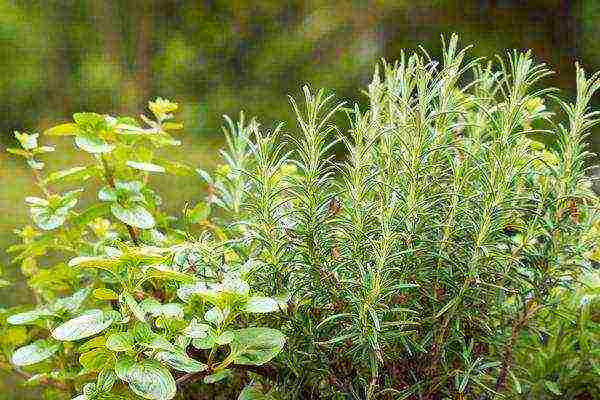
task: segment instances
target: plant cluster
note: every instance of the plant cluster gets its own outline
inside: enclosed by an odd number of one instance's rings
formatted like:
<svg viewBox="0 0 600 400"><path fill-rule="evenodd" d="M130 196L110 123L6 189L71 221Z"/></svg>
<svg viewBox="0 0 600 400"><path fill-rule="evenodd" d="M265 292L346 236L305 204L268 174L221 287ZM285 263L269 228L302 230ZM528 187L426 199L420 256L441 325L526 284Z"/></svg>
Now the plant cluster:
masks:
<svg viewBox="0 0 600 400"><path fill-rule="evenodd" d="M516 343L515 352L514 391L523 397L536 399L557 398L598 398L600 394L600 332L600 275L596 273L583 276L581 283L570 290L559 290L556 296L556 306L550 310L543 310L532 323L531 331L521 337Z"/></svg>
<svg viewBox="0 0 600 400"><path fill-rule="evenodd" d="M575 289L583 273L591 268L598 236L591 227L598 213L598 201L585 174L586 138L600 119L588 104L600 85L600 73L589 77L577 66L577 99L571 104L557 98L553 89L541 86L550 71L527 53L513 52L496 64L478 59L468 60L455 35L444 45L442 62L432 60L426 52L403 56L399 62L378 67L365 93L370 104L366 110L334 102L333 95L305 88L302 104L291 98L299 128L285 133L282 123L269 130L241 115L238 122L227 119L223 164L212 173L196 170L209 190L206 200L184 210L178 219L165 214L148 178L154 173L191 174L190 168L156 156L156 148L179 144L168 132L182 127L171 120L176 104L160 99L150 103L153 119L116 118L88 113L74 115L74 122L49 129L48 135L74 135L77 147L92 154L95 163L42 177L39 172L37 136L18 134L23 149L11 150L27 159L44 197L27 198L35 226L18 231L24 243L13 248L36 298L36 307L6 318L4 351L16 371L30 379L88 399L141 397L160 400L174 398L177 385L188 388L191 398L211 390L207 385L221 380L242 389L239 399L487 399L541 393L552 396L563 392L564 379L549 371L524 348L556 346L547 338L561 329L543 322L561 311L556 298ZM80 182L100 178L99 203L75 212L80 191L55 194L48 185L66 181ZM597 382L597 334L577 337L590 366L580 382ZM563 123L545 104L554 99L568 118ZM348 118L351 128L345 133L333 123L340 113ZM68 262L47 265L54 252L71 254ZM596 327L589 311L581 311L589 333ZM575 342L559 333L551 340ZM550 137L549 145L533 139Z"/></svg>
<svg viewBox="0 0 600 400"><path fill-rule="evenodd" d="M154 157L158 148L180 144L168 132L182 127L171 121L178 105L160 98L148 104L154 118L142 117L145 127L133 119L88 113L75 114L73 123L62 124L44 132L49 136L73 136L75 145L92 156L93 163L41 176L43 164L34 157L54 150L47 146L38 146L38 134L15 133L22 148L10 148L9 152L24 157L33 170L36 183L44 197L26 197L35 226L18 231L24 242L11 248L29 281L36 301L34 308L4 316L4 353L16 372L26 378L29 384L39 384L71 394L80 393L79 399L126 399L135 395L148 399L171 399L185 382L200 380L208 384L228 378L234 369L258 367L268 362L283 349L285 338L281 332L261 325L256 315L280 311L280 302L250 289L248 279L262 266L259 260L233 254L226 243L210 240L205 234L194 238L184 225L203 217L198 210L189 214L183 226L172 226L172 218L162 212L160 196L149 187L151 173L190 173L184 165ZM50 187L65 183L81 185L94 178L103 182L97 193L98 202L81 211L74 211L83 188L59 193ZM56 252L66 254L67 260L46 266Z"/></svg>

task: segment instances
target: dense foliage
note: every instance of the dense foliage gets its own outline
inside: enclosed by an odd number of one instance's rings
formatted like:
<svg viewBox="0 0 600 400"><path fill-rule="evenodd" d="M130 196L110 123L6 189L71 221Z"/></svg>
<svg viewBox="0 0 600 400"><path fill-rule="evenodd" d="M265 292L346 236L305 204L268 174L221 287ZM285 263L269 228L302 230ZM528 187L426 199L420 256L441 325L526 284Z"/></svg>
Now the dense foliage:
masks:
<svg viewBox="0 0 600 400"><path fill-rule="evenodd" d="M600 85L600 73L589 77L577 66L577 97L574 103L563 102L542 82L551 72L527 53L514 52L494 63L468 59L452 36L439 63L423 51L378 67L366 92L369 108L346 107L322 90L314 92L305 86L302 102L290 99L299 123L284 134L283 124L265 130L255 119L227 120L223 165L211 173L164 158L160 148L180 145L170 132L183 128L172 119L178 104L160 98L148 104L153 118L141 115L141 120L90 113L76 113L72 122L46 130L48 136L73 136L76 147L92 156L91 164L42 175L43 164L38 158L53 148L39 145L37 134L16 133L22 148L9 151L27 159L42 197L26 197L34 224L17 232L24 242L11 248L32 290L36 305L2 314L4 364L34 385L41 385L47 398L79 395L82 400L142 398L159 400L180 397L260 399L388 399L484 399L508 396L592 396L599 381L598 352L597 276L591 260L598 259L597 199L585 174L586 138L600 117L588 105ZM154 173L198 174L208 189L208 197L175 216L167 215L151 183ZM76 206L92 181L100 181L96 201L81 210ZM567 117L566 124L545 107L547 100L557 101ZM333 122L340 114L349 118L351 129L342 133ZM533 139L547 135L556 142L550 148ZM58 192L66 184L77 189Z"/></svg>
<svg viewBox="0 0 600 400"><path fill-rule="evenodd" d="M515 356L516 369L513 374L515 392L533 399L558 398L595 399L600 397L600 320L600 290L599 273L583 277L582 282L569 290L560 290L557 294L555 307L541 312L531 324L531 330L522 336L516 343Z"/></svg>

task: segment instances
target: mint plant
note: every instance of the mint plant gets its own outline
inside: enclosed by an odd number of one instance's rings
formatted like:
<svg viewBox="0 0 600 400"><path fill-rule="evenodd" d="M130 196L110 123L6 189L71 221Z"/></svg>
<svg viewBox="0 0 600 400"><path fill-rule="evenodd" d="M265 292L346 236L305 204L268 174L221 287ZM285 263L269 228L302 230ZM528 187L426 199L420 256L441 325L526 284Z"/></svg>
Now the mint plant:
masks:
<svg viewBox="0 0 600 400"><path fill-rule="evenodd" d="M48 398L77 396L78 400L141 398L163 400L174 398L178 387L197 381L209 384L220 381L243 371L244 366L262 366L283 350L286 338L279 330L259 325L258 314L281 312L286 304L250 289L251 274L262 265L252 257L232 257L229 243L189 230L181 230L161 208L161 198L150 186L152 173L189 174L192 170L184 165L155 157L160 147L180 145L169 132L183 127L172 120L178 104L159 98L148 105L154 117L140 116L145 126L134 119L89 113L74 114L73 122L54 127L45 132L45 136L71 136L79 149L91 155L92 163L42 176L44 164L36 158L54 148L38 145L39 134L15 133L22 148L10 148L9 152L24 157L31 168L42 197L30 196L26 198L35 227L28 226L19 233L24 242L10 248L32 288L35 305L3 316L3 353L10 365L2 364L25 378L30 385L42 385ZM83 209L78 209L79 198L86 190L81 186L95 180L100 182L97 201ZM53 187L66 184L80 187L59 194ZM63 261L55 263L56 253Z"/></svg>

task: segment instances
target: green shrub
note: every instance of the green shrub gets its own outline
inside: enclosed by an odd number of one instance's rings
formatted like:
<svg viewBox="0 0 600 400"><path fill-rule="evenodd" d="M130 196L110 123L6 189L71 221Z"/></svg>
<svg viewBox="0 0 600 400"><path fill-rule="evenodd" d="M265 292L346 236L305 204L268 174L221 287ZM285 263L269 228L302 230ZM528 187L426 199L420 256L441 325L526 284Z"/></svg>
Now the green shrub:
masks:
<svg viewBox="0 0 600 400"><path fill-rule="evenodd" d="M187 227L203 218L201 206L191 211L179 226L171 226L174 219L160 211L161 199L148 185L151 173L191 174L193 170L176 162L160 159L154 154L158 148L180 144L167 131L182 128L171 120L178 105L159 98L148 104L154 119L142 116L145 128L132 118L117 118L91 113L74 114L74 122L57 126L44 133L50 136L73 136L76 146L92 156L93 163L43 176L38 172L45 166L35 158L54 149L38 145L38 135L15 133L22 148L8 150L27 159L43 197L26 197L33 221L39 230L29 227L18 232L24 243L12 247L35 297L35 307L2 318L5 322L5 354L16 372L33 384L39 384L71 394L82 393L80 399L118 399L138 396L148 399L169 399L175 396L177 387L191 380L202 380L208 384L228 378L234 371L256 368L268 362L282 350L286 339L280 331L260 325L259 314L279 311L278 301L252 291L247 281L260 262L253 258L228 257L227 245L209 240L205 235L195 238ZM83 188L57 194L49 187L69 181L79 185L94 178L104 183L98 191L98 202L79 212L74 211ZM56 252L66 255L67 260L45 266Z"/></svg>
<svg viewBox="0 0 600 400"><path fill-rule="evenodd" d="M570 290L562 289L556 292L556 307L544 310L532 321L529 334L523 336L517 341L515 349L515 359L516 367L513 374L515 395L522 395L535 399L550 399L554 398L573 399L600 398L600 320L600 275L596 272L585 277L582 284Z"/></svg>
<svg viewBox="0 0 600 400"><path fill-rule="evenodd" d="M36 299L35 308L5 314L3 350L13 369L35 383L70 394L83 393L82 399L127 398L170 399L179 385L182 398L229 398L242 389L239 399L346 398L369 399L485 399L523 392L518 377L524 369L532 374L526 389L534 391L538 374L522 353L513 354L554 308L558 289L573 286L590 263L587 257L597 239L589 233L599 205L585 174L585 141L599 114L589 111L589 101L600 85L599 73L589 78L577 67L578 96L574 104L563 102L541 84L551 72L528 54L511 53L496 66L478 59L469 61L452 36L439 63L422 54L404 55L396 65L382 64L365 92L370 104L366 110L334 103L332 95L304 88L304 104L291 100L299 124L284 135L283 124L266 131L254 120L228 121L223 165L212 173L196 170L209 189L206 201L186 208L178 218L165 214L148 178L154 173L190 174L190 168L158 157L154 148L179 144L167 131L181 127L169 120L177 105L160 99L149 104L155 119L143 117L144 129L132 118L114 118L91 113L75 114L73 123L49 129L48 135L74 135L77 147L92 154L94 163L41 177L42 164L33 157L50 149L37 146L37 136L17 134L23 148L12 151L27 158L43 197L27 197L35 226L19 231L23 244L12 247ZM58 195L48 187L66 181L79 183L95 179L102 181L97 203L75 212L80 190ZM549 98L555 100L569 119L565 124L544 106ZM346 114L351 127L346 134L332 122L339 113ZM554 144L548 147L530 138L548 135Z"/></svg>

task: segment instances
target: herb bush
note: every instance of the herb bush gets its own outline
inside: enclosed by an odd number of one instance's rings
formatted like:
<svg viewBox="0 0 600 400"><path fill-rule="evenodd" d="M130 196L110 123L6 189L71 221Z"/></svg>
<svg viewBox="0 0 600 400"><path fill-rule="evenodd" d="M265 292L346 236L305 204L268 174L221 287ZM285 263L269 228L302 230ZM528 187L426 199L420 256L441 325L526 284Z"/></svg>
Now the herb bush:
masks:
<svg viewBox="0 0 600 400"><path fill-rule="evenodd" d="M46 136L72 136L78 149L91 154L92 163L44 175L39 157L53 148L38 145L38 135L15 134L22 148L8 150L27 159L41 197L26 197L34 224L16 232L23 242L9 249L28 281L35 304L1 314L3 366L41 388L47 398L110 399L230 398L249 399L443 399L487 399L541 393L550 396L569 391L554 371L543 371L530 349L551 344L539 341L539 325L564 307L556 299L575 289L581 275L592 266L589 259L599 235L591 228L599 207L585 174L586 138L600 114L589 110L589 101L600 86L600 74L589 77L577 66L577 97L574 103L563 102L542 80L552 73L528 54L514 52L494 63L467 57L454 35L444 47L442 62L433 61L426 52L403 56L398 63L380 65L365 93L370 103L366 110L334 102L333 95L304 88L304 101L290 100L297 115L297 127L265 129L254 119L227 120L223 165L211 173L159 157L158 148L180 144L169 132L183 128L173 117L177 104L161 99L148 103L152 118L142 115L141 120L90 113L75 114L72 122L46 130ZM208 197L175 217L167 214L151 184L153 173L198 174L208 189ZM85 186L98 181L97 201L83 208L76 206ZM597 336L589 335L584 356L592 366L597 355ZM341 114L348 118L351 129L343 133L334 123ZM548 100L557 103L567 120L545 108ZM598 367L585 370L587 382L597 382ZM66 185L78 188L60 193L55 189ZM533 139L548 136L551 146ZM335 156L342 145L344 157ZM571 340L560 335L552 340Z"/></svg>
<svg viewBox="0 0 600 400"><path fill-rule="evenodd" d="M600 321L600 274L596 273L582 277L582 283L576 286L574 291L561 290L557 294L558 303L554 314L547 310L542 310L533 322L534 331L524 335L517 341L515 349L515 392L533 399L572 398L579 399L600 398Z"/></svg>

